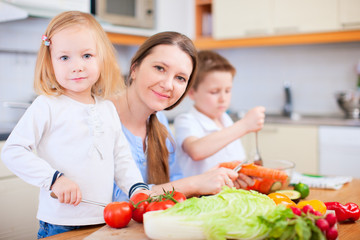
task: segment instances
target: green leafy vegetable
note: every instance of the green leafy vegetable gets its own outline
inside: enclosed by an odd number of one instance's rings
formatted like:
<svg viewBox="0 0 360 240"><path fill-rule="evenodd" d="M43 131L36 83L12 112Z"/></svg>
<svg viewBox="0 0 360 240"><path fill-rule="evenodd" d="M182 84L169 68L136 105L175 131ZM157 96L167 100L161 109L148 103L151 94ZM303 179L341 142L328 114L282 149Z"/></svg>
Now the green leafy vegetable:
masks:
<svg viewBox="0 0 360 240"><path fill-rule="evenodd" d="M166 210L146 213L144 216L144 227L146 235L153 239L212 239L216 240L235 239L325 239L323 238L311 238L314 231L308 222L306 218L295 216L291 210L282 206L276 206L273 200L263 194L254 191L240 190L233 188L224 187L222 192L216 195L189 199Z"/></svg>

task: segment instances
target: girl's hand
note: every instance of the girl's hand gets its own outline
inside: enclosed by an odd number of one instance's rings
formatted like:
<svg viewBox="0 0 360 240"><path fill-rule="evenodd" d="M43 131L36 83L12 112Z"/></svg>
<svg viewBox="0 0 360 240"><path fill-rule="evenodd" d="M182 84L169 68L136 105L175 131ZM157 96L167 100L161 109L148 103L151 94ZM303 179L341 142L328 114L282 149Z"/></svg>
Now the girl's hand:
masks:
<svg viewBox="0 0 360 240"><path fill-rule="evenodd" d="M200 175L192 176L194 177L193 184L195 184L195 186L197 190L198 195L206 195L215 194L219 193L222 189L223 186L226 185L230 187L234 187L234 183L238 178L238 174L234 171L230 169L222 168L214 168Z"/></svg>
<svg viewBox="0 0 360 240"><path fill-rule="evenodd" d="M236 122L235 124L244 124L246 129L247 129L247 132L255 132L260 130L263 128L265 117L265 108L261 106L259 106L249 110L242 119Z"/></svg>
<svg viewBox="0 0 360 240"><path fill-rule="evenodd" d="M60 203L73 204L71 205L77 206L80 202L82 198L80 189L78 185L76 183L64 176L61 176L56 180L51 189L56 195L57 196Z"/></svg>

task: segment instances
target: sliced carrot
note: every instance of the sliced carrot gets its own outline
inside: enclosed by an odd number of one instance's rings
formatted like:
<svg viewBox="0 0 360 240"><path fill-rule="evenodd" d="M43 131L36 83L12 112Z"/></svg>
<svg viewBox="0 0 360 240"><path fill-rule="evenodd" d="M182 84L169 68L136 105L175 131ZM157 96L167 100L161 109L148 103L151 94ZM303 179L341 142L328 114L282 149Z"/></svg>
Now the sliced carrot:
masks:
<svg viewBox="0 0 360 240"><path fill-rule="evenodd" d="M255 177L272 179L282 181L286 181L286 180L288 177L286 173L280 170L268 168L251 163L249 164L244 164L241 169L240 172L246 175Z"/></svg>

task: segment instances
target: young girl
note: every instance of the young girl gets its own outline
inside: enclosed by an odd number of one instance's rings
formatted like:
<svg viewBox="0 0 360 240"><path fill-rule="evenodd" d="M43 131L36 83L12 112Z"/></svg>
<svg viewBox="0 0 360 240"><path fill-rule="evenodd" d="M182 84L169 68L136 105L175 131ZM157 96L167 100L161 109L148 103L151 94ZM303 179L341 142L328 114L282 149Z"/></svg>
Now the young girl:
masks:
<svg viewBox="0 0 360 240"><path fill-rule="evenodd" d="M215 194L219 192L224 185L240 187L254 184L252 179L242 174L240 175L229 169L221 168L213 169L201 175L184 178L175 157L175 145L173 141L166 117L161 111L171 109L178 105L190 87L195 75L197 67L197 52L191 40L187 37L176 32L162 32L148 38L139 48L131 62L129 77L126 81L127 88L126 92L113 100L121 120L124 132L130 144L134 158L143 175L144 180L149 184L153 184L151 190L161 194L164 190L170 190L174 188L188 196ZM125 200L127 195L115 185L114 192L114 200Z"/></svg>
<svg viewBox="0 0 360 240"><path fill-rule="evenodd" d="M50 22L42 39L43 43L40 48L35 71L35 89L40 94L19 121L4 146L1 157L8 168L25 181L40 188L39 205L37 217L40 221L40 229L37 238L42 238L88 225L104 223L103 208L80 202L82 198L104 203L111 203L114 178L118 186L129 195L142 188L148 189L131 155L130 148L122 131L118 115L113 104L103 99L121 91L120 71L117 65L114 49L101 26L90 14L73 11L60 13ZM59 199L54 199L49 195L52 190Z"/></svg>
<svg viewBox="0 0 360 240"><path fill-rule="evenodd" d="M202 173L212 168L222 162L237 160L241 161L245 159L246 155L239 138L248 133L260 130L263 126L265 114L264 113L264 107L256 107L252 109L240 120L234 123L225 111L226 111L230 104L233 78L235 74L235 69L225 58L213 51L202 51L198 53L199 61L198 74L188 95L194 102L194 105L188 113L183 113L176 117L174 123L176 134L176 138L178 146L177 157L185 176L190 176Z"/></svg>

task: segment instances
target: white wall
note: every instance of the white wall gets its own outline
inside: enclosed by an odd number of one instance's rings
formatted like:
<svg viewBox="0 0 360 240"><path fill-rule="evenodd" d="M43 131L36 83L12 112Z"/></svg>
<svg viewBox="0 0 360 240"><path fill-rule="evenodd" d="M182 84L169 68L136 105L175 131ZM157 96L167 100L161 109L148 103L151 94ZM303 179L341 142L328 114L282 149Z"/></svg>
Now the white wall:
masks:
<svg viewBox="0 0 360 240"><path fill-rule="evenodd" d="M231 109L235 111L245 111L257 105L264 105L269 113L281 113L284 102L283 81L290 81L292 85L294 111L304 115L331 115L342 116L342 112L337 107L334 94L337 90L355 89L357 76L355 70L355 66L360 58L360 42L349 43L270 47L262 47L230 49L222 49L217 51L227 58L238 69L234 82L234 88ZM29 101L34 97L33 87L33 76L37 50L41 42L41 37L49 20L40 18L30 18L26 20L0 23L0 122L16 121L23 112L22 110L16 110L3 107L3 101ZM138 47L115 46L119 53L118 60L122 70L126 74L128 70L130 59ZM181 112L186 111L192 102L187 100L177 108L166 114L171 117Z"/></svg>

